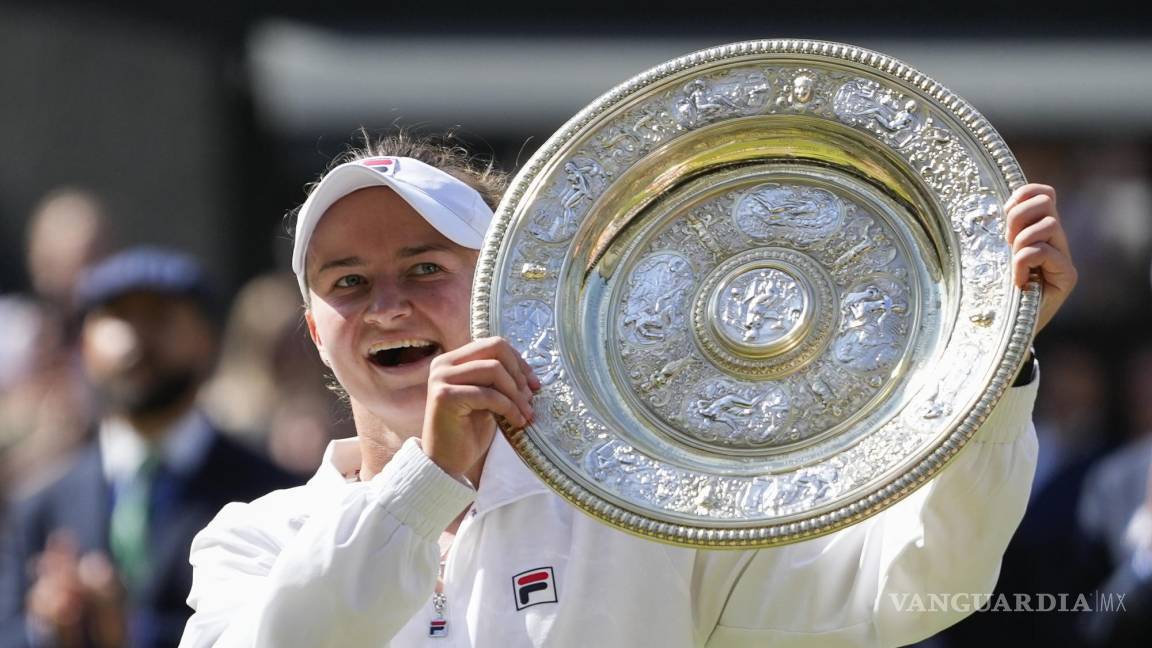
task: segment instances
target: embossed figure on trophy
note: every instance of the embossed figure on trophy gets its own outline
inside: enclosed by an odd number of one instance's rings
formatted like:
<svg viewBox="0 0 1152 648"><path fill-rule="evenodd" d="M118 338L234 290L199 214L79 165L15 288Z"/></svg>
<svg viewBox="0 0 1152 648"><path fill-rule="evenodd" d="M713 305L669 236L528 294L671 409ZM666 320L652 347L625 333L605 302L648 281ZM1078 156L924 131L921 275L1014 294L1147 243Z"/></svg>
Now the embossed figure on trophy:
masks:
<svg viewBox="0 0 1152 648"><path fill-rule="evenodd" d="M694 79L682 88L683 97L675 104L679 121L690 128L717 118L730 115L749 115L760 111L767 103L771 88L769 81L763 73L751 72L742 76L736 75L722 81L711 82L701 78Z"/></svg>
<svg viewBox="0 0 1152 648"><path fill-rule="evenodd" d="M749 426L746 436L746 442L756 445L763 444L775 440L786 431L792 416L791 404L788 391L782 388L773 386L765 389L757 407L757 419L754 424Z"/></svg>
<svg viewBox="0 0 1152 648"><path fill-rule="evenodd" d="M604 175L604 171L596 161L586 158L574 158L564 164L564 171L568 184L567 188L561 196L561 204L565 211L565 219L575 219L575 208L584 200L593 200ZM595 188L592 183L596 183Z"/></svg>
<svg viewBox="0 0 1152 648"><path fill-rule="evenodd" d="M856 216L850 219L845 229L845 239L854 242L833 261L832 265L838 273L850 277L858 276L862 268L878 270L888 265L898 256L898 251L889 235L869 216Z"/></svg>
<svg viewBox="0 0 1152 648"><path fill-rule="evenodd" d="M813 188L768 184L755 187L738 200L734 209L734 217L738 226L752 238L767 238L775 234L808 240L824 236L838 226L842 217L842 206L837 198L829 192Z"/></svg>
<svg viewBox="0 0 1152 648"><path fill-rule="evenodd" d="M645 394L653 394L667 385L678 375L694 362L691 357L685 357L668 362L649 376L639 387L640 391ZM658 396L654 395L649 399L651 403L659 407L667 405L669 396L666 392Z"/></svg>
<svg viewBox="0 0 1152 648"><path fill-rule="evenodd" d="M682 315L680 306L685 299L692 281L691 268L686 260L675 254L664 254L652 256L638 264L631 279L632 291L626 303L621 324L627 336L637 343L654 343L664 341Z"/></svg>
<svg viewBox="0 0 1152 648"><path fill-rule="evenodd" d="M746 305L744 318L741 324L744 331L743 339L747 342L755 342L764 339L764 329L775 331L783 330L790 327L803 313L798 300L799 286L793 281L778 281L766 271L758 273L745 291L741 301Z"/></svg>
<svg viewBox="0 0 1152 648"><path fill-rule="evenodd" d="M684 243L689 244L697 241L715 260L724 256L724 248L714 235L711 227L716 217L714 213L704 208L688 215L685 220L690 232L688 236L691 240L686 239Z"/></svg>
<svg viewBox="0 0 1152 648"><path fill-rule="evenodd" d="M728 427L730 431L736 431L742 427L748 416L752 415L763 397L749 397L734 393L712 398L705 398L696 401L695 406L699 415L705 419Z"/></svg>
<svg viewBox="0 0 1152 648"><path fill-rule="evenodd" d="M952 401L951 396L956 390L958 385L963 385L970 377L974 368L971 363L951 362L950 366L955 367L948 375L935 381L933 389L926 402L921 408L920 413L923 419L936 419L941 417L948 416L952 413ZM957 345L955 358L968 358L979 357L980 349L967 340Z"/></svg>
<svg viewBox="0 0 1152 648"><path fill-rule="evenodd" d="M815 83L811 76L804 74L799 74L793 79L791 91L795 102L801 104L808 104L813 98Z"/></svg>
<svg viewBox="0 0 1152 648"><path fill-rule="evenodd" d="M688 94L687 101L692 111L700 118L706 118L726 107L736 111L737 107L733 100L713 91L710 85L701 78L696 78L683 88Z"/></svg>
<svg viewBox="0 0 1152 648"><path fill-rule="evenodd" d="M844 333L835 343L835 358L840 362L858 371L871 372L888 367L898 359L903 326L902 316L908 313L908 304L894 300L890 294L875 283L871 283L845 296L843 306L845 316Z"/></svg>
<svg viewBox="0 0 1152 648"><path fill-rule="evenodd" d="M696 420L695 437L707 442L717 442L727 445L762 445L775 439L786 426L791 416L790 399L787 391L781 387L768 384L757 387L741 388L726 381L706 383L687 405L690 416Z"/></svg>
<svg viewBox="0 0 1152 648"><path fill-rule="evenodd" d="M731 504L719 480L712 478L707 480L699 487L693 500L695 508L694 512L700 515L714 515Z"/></svg>
<svg viewBox="0 0 1152 648"><path fill-rule="evenodd" d="M762 515L765 511L766 505L771 501L773 493L776 487L775 482L780 478L755 477L749 481L740 494L738 500L739 511L745 515Z"/></svg>
<svg viewBox="0 0 1152 648"><path fill-rule="evenodd" d="M547 206L537 210L533 217L529 228L533 235L547 242L555 243L567 240L573 236L578 227L580 219L577 209L586 200L593 200L603 186L605 175L603 167L595 160L577 157L565 163L564 168L565 177L562 188L552 190L559 194L557 199L560 213L558 214Z"/></svg>
<svg viewBox="0 0 1152 648"><path fill-rule="evenodd" d="M885 321L894 313L905 313L907 308L903 305L894 304L890 296L881 290L875 284L870 284L862 290L849 294L845 300L846 308L850 316L848 323L848 328L857 328L870 326L883 329Z"/></svg>
<svg viewBox="0 0 1152 648"><path fill-rule="evenodd" d="M780 507L792 506L802 503L809 505L824 498L835 480L838 472L834 468L821 467L819 473L809 471L797 474L794 478L779 487L776 493L775 504Z"/></svg>
<svg viewBox="0 0 1152 648"><path fill-rule="evenodd" d="M805 69L797 72L790 82L781 88L781 95L777 100L778 106L802 109L819 107L820 101L814 103L816 83L811 73Z"/></svg>
<svg viewBox="0 0 1152 648"><path fill-rule="evenodd" d="M829 412L834 416L838 417L844 412L840 406L841 398L830 384L823 376L813 373L807 379L804 383L808 391L813 397L820 412Z"/></svg>
<svg viewBox="0 0 1152 648"><path fill-rule="evenodd" d="M999 203L994 196L986 194L975 194L962 199L956 209L963 246L962 248L964 264L972 269L975 280L985 285L995 282L1002 275L998 269L1008 248L1004 234L1004 222L1000 215Z"/></svg>
<svg viewBox="0 0 1152 648"><path fill-rule="evenodd" d="M546 304L537 300L525 300L516 303L510 314L509 338L520 351L523 358L531 366L543 385L552 384L561 374L561 368L551 335L549 333L553 318L552 309Z"/></svg>
<svg viewBox="0 0 1152 648"><path fill-rule="evenodd" d="M986 263L994 263L1000 260L994 256L1008 249L1008 244L1003 229L1005 222L1000 216L1000 204L993 195L977 194L962 198L956 209L960 223L960 231L964 243L963 254L970 258L979 258Z"/></svg>
<svg viewBox="0 0 1152 648"><path fill-rule="evenodd" d="M1000 206L994 195L983 194L975 194L967 197L961 201L959 205L961 232L966 240L984 244L987 240L998 241L1003 235L1003 223L1000 217Z"/></svg>
<svg viewBox="0 0 1152 648"><path fill-rule="evenodd" d="M596 480L607 484L624 494L643 499L655 498L661 472L648 460L635 452L633 448L615 441L610 441L589 452L586 459L590 474Z"/></svg>
<svg viewBox="0 0 1152 648"><path fill-rule="evenodd" d="M937 381L933 391L926 402L922 407L921 414L922 418L930 420L949 415L952 411L947 397L941 398L942 387L943 387L942 381Z"/></svg>
<svg viewBox="0 0 1152 648"><path fill-rule="evenodd" d="M834 100L835 112L848 123L865 125L871 123L879 126L881 133L896 136L892 143L899 147L907 143L913 135L917 124L916 103L910 99L905 99L874 81L859 79L847 83L840 88Z"/></svg>
<svg viewBox="0 0 1152 648"><path fill-rule="evenodd" d="M569 212L559 214L549 207L555 208L554 204L544 206L536 210L529 227L531 233L542 240L551 243L556 243L564 241L572 237L578 227L578 223L573 214Z"/></svg>
<svg viewBox="0 0 1152 648"><path fill-rule="evenodd" d="M555 350L547 330L542 330L532 340L523 354L524 359L531 367L543 386L549 385L562 375L562 371L558 362L558 355Z"/></svg>
<svg viewBox="0 0 1152 648"><path fill-rule="evenodd" d="M636 301L628 304L623 322L625 327L634 330L639 342L659 342L664 341L673 323L673 311L671 307L680 300L682 291L675 289L661 291L656 287L633 296Z"/></svg>

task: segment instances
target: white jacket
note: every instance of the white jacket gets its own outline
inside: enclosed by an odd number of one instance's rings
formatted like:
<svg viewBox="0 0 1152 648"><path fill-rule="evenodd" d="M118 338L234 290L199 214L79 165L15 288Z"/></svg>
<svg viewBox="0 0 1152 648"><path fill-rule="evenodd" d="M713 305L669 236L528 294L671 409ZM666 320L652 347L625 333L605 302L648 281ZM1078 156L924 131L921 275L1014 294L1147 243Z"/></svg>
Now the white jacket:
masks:
<svg viewBox="0 0 1152 648"><path fill-rule="evenodd" d="M973 440L935 480L879 515L825 537L759 551L704 551L658 544L613 529L574 509L531 474L499 434L491 448L478 493L442 472L410 440L377 477L366 483L346 480L345 473L360 464L357 440L336 441L329 449L322 467L306 486L269 494L249 504L229 504L193 542L191 556L195 577L188 603L195 609L180 647L217 646L288 648L407 646L507 648L517 647L896 646L922 639L958 621L966 613L910 611L899 607L908 594L989 593L996 582L1001 555L1023 514L1036 460L1036 439L1029 419L1037 381L1028 386L1011 389ZM438 537L451 520L470 505L445 565L448 637L428 638L429 622L435 617L431 600L438 569Z"/></svg>

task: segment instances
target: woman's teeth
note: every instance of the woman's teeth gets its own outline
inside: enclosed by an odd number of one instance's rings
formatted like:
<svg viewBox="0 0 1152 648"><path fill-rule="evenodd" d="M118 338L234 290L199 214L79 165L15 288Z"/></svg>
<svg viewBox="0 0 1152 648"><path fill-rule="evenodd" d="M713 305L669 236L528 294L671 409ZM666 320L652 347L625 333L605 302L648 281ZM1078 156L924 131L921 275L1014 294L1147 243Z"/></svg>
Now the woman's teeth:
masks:
<svg viewBox="0 0 1152 648"><path fill-rule="evenodd" d="M373 362L382 367L394 367L419 361L437 353L439 349L438 345L429 340L403 340L386 343L380 343L372 346L369 351L369 356Z"/></svg>

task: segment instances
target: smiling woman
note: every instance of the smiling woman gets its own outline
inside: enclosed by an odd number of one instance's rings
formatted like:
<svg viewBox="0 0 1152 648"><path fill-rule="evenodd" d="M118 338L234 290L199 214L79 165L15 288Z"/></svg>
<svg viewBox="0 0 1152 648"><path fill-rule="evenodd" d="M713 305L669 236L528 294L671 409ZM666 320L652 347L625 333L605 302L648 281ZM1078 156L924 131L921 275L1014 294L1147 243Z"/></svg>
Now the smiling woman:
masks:
<svg viewBox="0 0 1152 648"><path fill-rule="evenodd" d="M1028 419L1036 384L1011 390L959 456L931 484L884 512L834 534L779 548L729 552L660 545L611 527L579 512L528 469L496 427L497 416L514 429L547 425L557 406L536 422L532 399L542 384L511 343L499 337L470 339L469 305L479 248L491 222L500 177L451 150L427 152L393 143L352 153L323 177L300 210L293 259L313 343L349 396L358 438L333 442L318 473L306 486L227 506L195 540L190 553L196 576L188 601L195 611L180 645L276 647L354 645L415 646L449 635L452 645L557 646L904 645L929 635L962 616L903 614L892 605L893 594L987 591L995 580L995 566L1026 502L1036 443ZM634 619L635 623L605 623L604 619Z"/></svg>
<svg viewBox="0 0 1152 648"><path fill-rule="evenodd" d="M468 306L477 252L447 238L416 211L391 187L376 186L357 189L332 203L315 227L304 260L308 287L306 319L313 342L341 385L347 391L358 430L378 438L386 445L395 445L420 432L431 358L469 343ZM412 160L397 160L394 181L399 185Z"/></svg>

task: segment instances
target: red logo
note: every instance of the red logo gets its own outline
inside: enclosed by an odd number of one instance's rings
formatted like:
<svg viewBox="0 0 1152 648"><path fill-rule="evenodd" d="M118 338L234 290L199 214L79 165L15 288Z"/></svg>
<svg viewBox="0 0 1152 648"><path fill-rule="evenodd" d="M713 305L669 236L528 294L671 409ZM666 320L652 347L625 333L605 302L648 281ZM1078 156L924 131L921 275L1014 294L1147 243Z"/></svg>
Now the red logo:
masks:
<svg viewBox="0 0 1152 648"><path fill-rule="evenodd" d="M513 586L515 597L516 610L521 610L534 605L545 603L554 603L558 601L554 575L552 567L542 567L529 570L513 576Z"/></svg>
<svg viewBox="0 0 1152 648"><path fill-rule="evenodd" d="M360 161L360 164L364 166L375 170L383 174L386 174L394 170L396 162L395 158L368 158Z"/></svg>

